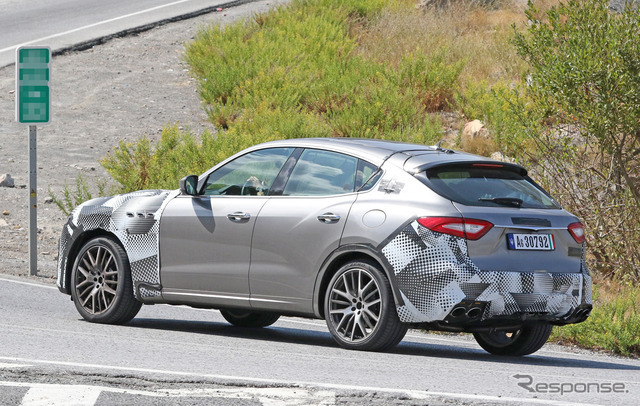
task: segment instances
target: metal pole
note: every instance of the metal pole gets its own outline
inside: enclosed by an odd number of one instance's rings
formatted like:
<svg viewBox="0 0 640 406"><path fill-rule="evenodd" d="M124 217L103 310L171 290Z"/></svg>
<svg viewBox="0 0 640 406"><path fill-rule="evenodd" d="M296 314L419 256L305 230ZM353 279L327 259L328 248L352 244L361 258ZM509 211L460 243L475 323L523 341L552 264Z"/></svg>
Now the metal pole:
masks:
<svg viewBox="0 0 640 406"><path fill-rule="evenodd" d="M29 194L29 261L30 275L37 276L37 160L36 147L37 131L35 125L29 125L29 182L28 186Z"/></svg>

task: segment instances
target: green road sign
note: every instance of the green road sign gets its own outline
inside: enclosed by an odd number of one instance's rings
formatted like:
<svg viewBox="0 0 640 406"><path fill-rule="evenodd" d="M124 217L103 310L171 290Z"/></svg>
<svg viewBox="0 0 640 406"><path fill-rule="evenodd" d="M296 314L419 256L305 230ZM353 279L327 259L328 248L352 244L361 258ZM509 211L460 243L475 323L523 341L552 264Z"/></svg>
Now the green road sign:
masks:
<svg viewBox="0 0 640 406"><path fill-rule="evenodd" d="M21 123L27 123L32 124L49 122L51 110L49 82L50 82L50 71L51 51L49 47L19 47L16 52L16 87L17 91L16 102L16 120Z"/></svg>

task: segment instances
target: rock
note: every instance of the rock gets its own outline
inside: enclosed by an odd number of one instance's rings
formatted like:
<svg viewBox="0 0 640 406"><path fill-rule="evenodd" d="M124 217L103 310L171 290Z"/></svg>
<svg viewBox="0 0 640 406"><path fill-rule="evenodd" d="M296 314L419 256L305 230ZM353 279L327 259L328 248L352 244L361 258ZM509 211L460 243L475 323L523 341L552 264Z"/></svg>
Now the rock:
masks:
<svg viewBox="0 0 640 406"><path fill-rule="evenodd" d="M472 140L478 137L487 138L489 137L489 133L482 122L476 119L470 122L466 123L463 129L462 134L462 138L463 142L466 140Z"/></svg>
<svg viewBox="0 0 640 406"><path fill-rule="evenodd" d="M1 213L6 216L10 214L8 210L5 210Z"/></svg>
<svg viewBox="0 0 640 406"><path fill-rule="evenodd" d="M490 158L494 160L504 162L511 163L515 163L515 159L510 157L506 156L500 152L495 152L491 154Z"/></svg>
<svg viewBox="0 0 640 406"><path fill-rule="evenodd" d="M1 218L0 219L0 227L5 227L9 225L7 221Z"/></svg>
<svg viewBox="0 0 640 406"><path fill-rule="evenodd" d="M460 145L463 150L467 152L484 156L489 156L491 152L496 150L496 146L494 141L490 135L489 131L480 120L474 120L465 124L460 137Z"/></svg>
<svg viewBox="0 0 640 406"><path fill-rule="evenodd" d="M53 203L53 198L49 197L48 197L44 199L44 204L49 204Z"/></svg>
<svg viewBox="0 0 640 406"><path fill-rule="evenodd" d="M14 186L14 180L11 176L11 175L7 173L7 174L0 175L0 187L6 187L13 188Z"/></svg>

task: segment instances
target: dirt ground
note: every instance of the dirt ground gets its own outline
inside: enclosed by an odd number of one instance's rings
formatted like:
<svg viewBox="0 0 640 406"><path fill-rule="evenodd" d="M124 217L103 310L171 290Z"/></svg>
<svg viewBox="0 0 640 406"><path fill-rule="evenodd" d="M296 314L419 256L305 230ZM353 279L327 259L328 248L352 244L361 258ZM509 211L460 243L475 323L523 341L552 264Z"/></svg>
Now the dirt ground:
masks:
<svg viewBox="0 0 640 406"><path fill-rule="evenodd" d="M140 34L115 39L87 50L54 57L52 63L52 123L37 126L38 277L53 283L56 275L57 245L60 231L67 218L54 204L47 202L50 188L56 196L60 196L65 185L74 185L79 173L93 186L101 179L111 179L98 162L122 140L133 141L144 135L157 140L163 126L175 123L199 134L205 129L215 130L208 121L197 92L196 82L190 77L187 64L182 60L184 45L204 26L216 23L226 23L267 10L287 0L269 0L250 3L245 5L158 27ZM28 210L29 198L27 189L29 164L28 126L15 123L15 66L0 68L0 175L7 173L15 180L15 188L0 187L0 274L29 275L28 252Z"/></svg>

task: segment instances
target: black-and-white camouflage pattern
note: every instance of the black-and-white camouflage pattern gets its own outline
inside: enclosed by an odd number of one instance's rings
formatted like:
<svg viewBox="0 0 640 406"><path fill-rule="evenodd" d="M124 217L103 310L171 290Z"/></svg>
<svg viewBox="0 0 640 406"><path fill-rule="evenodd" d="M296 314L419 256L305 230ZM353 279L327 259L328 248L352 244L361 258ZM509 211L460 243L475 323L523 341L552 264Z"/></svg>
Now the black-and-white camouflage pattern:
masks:
<svg viewBox="0 0 640 406"><path fill-rule="evenodd" d="M466 241L461 238L431 231L414 221L402 229L381 251L393 268L395 276L404 304L397 309L401 321L412 323L440 321L446 318L456 304L464 300L488 302L481 320L499 316L507 316L519 313L543 313L559 318L568 315L581 304L592 304L591 291L591 278L583 262L582 273L510 272L481 271L472 261L468 254Z"/></svg>
<svg viewBox="0 0 640 406"><path fill-rule="evenodd" d="M159 219L166 204L179 191L155 190L148 190L94 199L86 202L77 207L71 214L63 230L59 244L58 275L58 285L61 290L68 291L69 287L67 276L69 252L75 240L84 232L100 229L113 234L120 241L128 256L131 268L131 274L134 286L134 293L139 300L160 295L160 290L149 288L160 285L159 260Z"/></svg>

